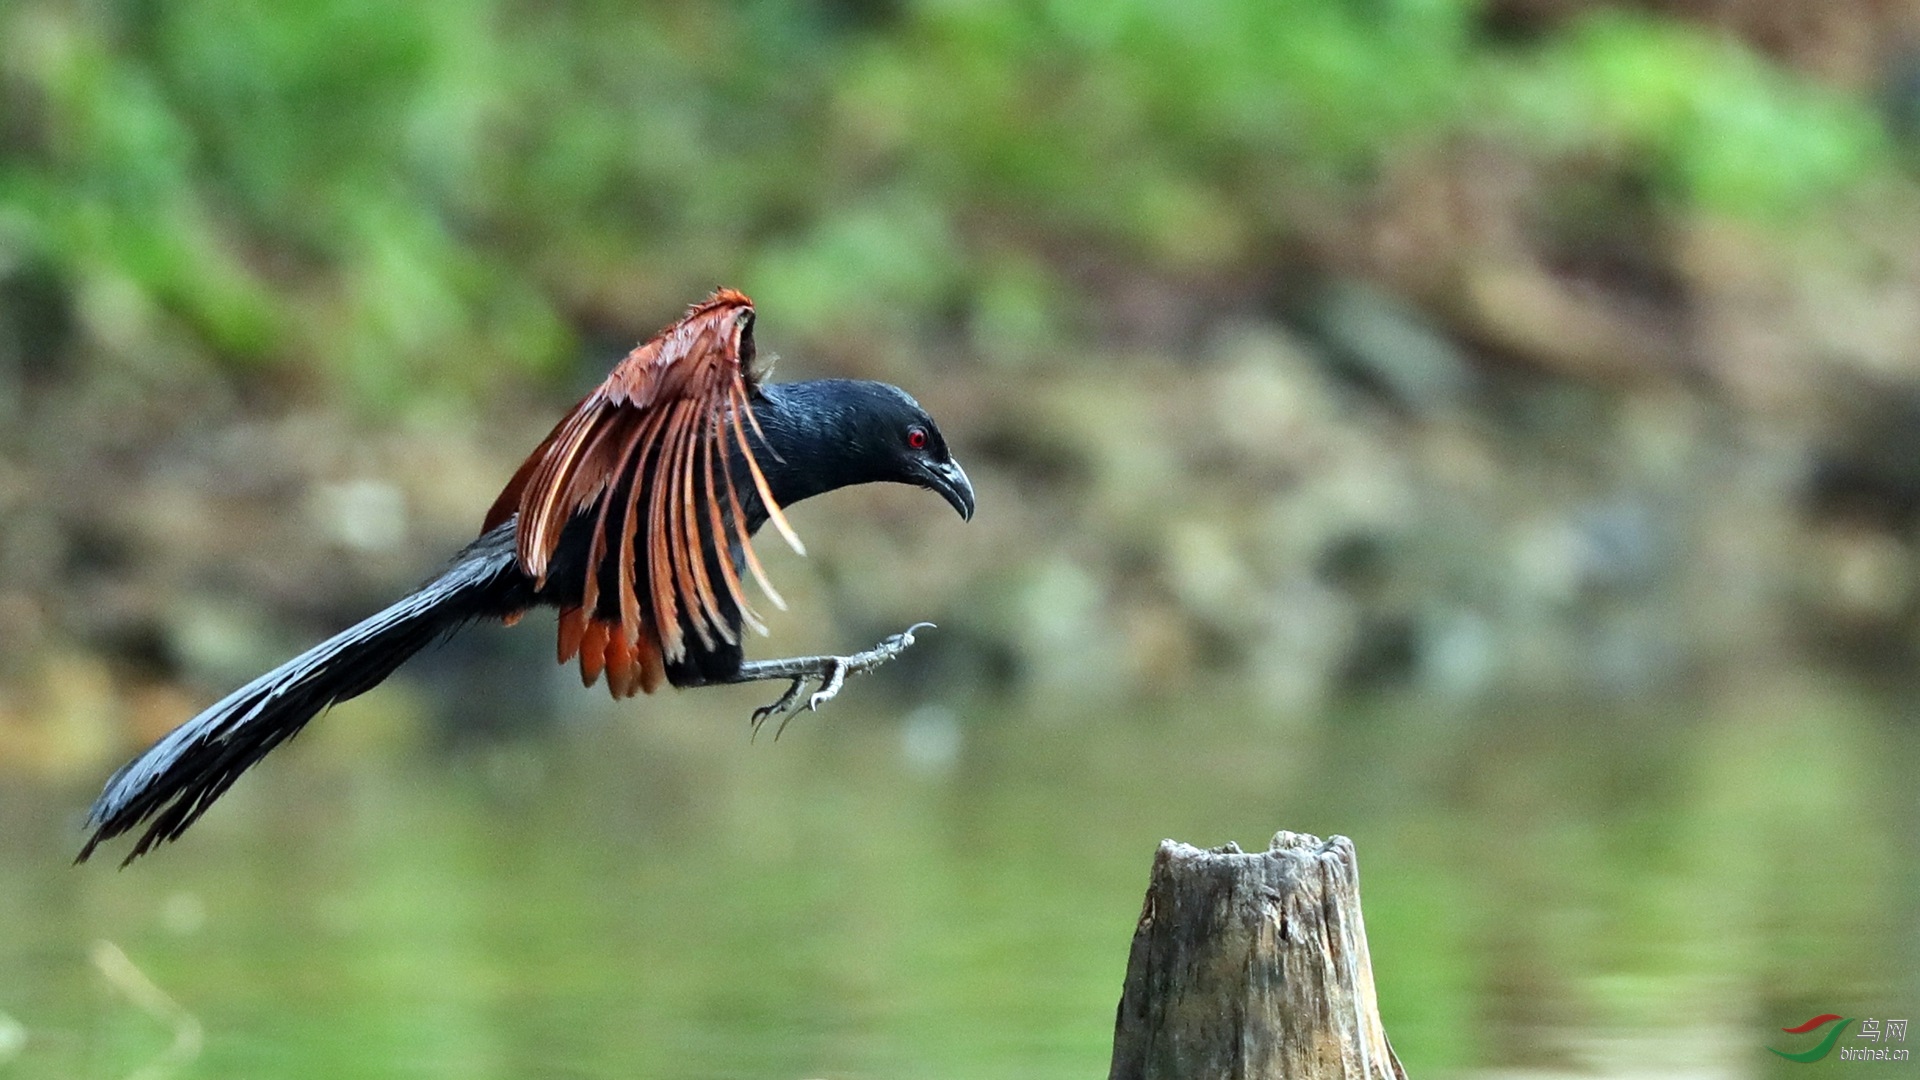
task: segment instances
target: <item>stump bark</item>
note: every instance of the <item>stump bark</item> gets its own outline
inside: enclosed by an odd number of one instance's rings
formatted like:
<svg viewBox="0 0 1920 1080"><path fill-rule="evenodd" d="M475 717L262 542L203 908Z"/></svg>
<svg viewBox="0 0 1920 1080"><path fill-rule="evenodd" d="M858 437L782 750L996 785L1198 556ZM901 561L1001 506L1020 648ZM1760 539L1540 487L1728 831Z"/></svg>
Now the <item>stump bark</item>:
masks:
<svg viewBox="0 0 1920 1080"><path fill-rule="evenodd" d="M1380 1022L1359 898L1356 856L1351 841L1341 835L1326 839L1282 831L1264 852L1245 853L1233 844L1205 851L1167 839L1160 844L1132 947L1117 1021L1110 1080L1406 1080Z"/></svg>

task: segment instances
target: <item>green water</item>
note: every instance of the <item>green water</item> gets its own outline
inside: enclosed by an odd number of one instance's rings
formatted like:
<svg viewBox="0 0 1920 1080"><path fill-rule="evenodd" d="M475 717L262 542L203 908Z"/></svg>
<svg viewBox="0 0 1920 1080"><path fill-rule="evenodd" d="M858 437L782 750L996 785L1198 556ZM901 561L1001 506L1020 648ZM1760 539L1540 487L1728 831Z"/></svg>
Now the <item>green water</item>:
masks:
<svg viewBox="0 0 1920 1080"><path fill-rule="evenodd" d="M1915 860L1920 727L1899 702L1799 678L1702 692L1701 701L1577 715L1549 708L1454 711L1386 704L1315 720L1281 721L1244 706L1192 703L1029 717L987 707L890 715L857 692L773 742L748 743L741 718L753 695L724 690L601 709L550 734L445 755L374 713L345 708L241 785L187 840L130 870L69 866L85 786L5 778L0 796L0 1077L228 1077L1103 1077L1127 945L1157 841L1259 844L1277 828L1352 835L1360 851L1365 911L1387 1030L1417 1076L1522 1068L1542 1073L1739 1076L1778 1072L1779 1029L1819 1012L1903 1017L1920 1005L1920 860ZM168 1072L178 1020L134 985L149 981L204 1033L192 1060ZM99 942L122 951L139 975L102 973Z"/></svg>

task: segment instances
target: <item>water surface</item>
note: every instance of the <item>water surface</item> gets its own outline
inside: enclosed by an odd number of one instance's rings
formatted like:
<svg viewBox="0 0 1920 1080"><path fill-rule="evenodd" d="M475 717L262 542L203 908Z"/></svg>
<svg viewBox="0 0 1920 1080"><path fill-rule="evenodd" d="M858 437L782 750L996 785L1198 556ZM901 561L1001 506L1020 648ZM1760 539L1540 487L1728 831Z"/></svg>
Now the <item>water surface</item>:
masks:
<svg viewBox="0 0 1920 1080"><path fill-rule="evenodd" d="M1260 844L1277 828L1353 836L1386 1025L1409 1069L1420 1076L1520 1069L1537 1074L1758 1075L1776 1067L1763 1049L1780 1028L1819 1012L1903 1017L1920 1003L1920 875L1915 872L1917 730L1899 702L1810 678L1781 677L1700 694L1698 701L1575 714L1555 708L1445 709L1388 702L1308 722L1225 701L1027 716L991 706L889 713L857 693L772 740L747 741L740 691L682 695L447 754L373 703L348 705L240 785L186 840L128 870L69 866L85 786L6 777L0 791L0 1077L120 1078L166 1057L178 1020L97 962L104 941L201 1028L205 1045L176 1075L214 1077L1102 1077L1129 939L1157 841Z"/></svg>

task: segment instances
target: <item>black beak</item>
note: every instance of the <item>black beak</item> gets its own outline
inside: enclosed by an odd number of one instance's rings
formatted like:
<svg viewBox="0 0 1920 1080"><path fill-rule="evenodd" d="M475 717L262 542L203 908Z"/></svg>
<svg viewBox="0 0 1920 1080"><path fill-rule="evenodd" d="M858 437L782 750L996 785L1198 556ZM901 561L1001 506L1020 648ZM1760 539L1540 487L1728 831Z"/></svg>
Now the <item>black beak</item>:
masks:
<svg viewBox="0 0 1920 1080"><path fill-rule="evenodd" d="M961 466L954 460L941 464L931 464L925 467L926 486L943 496L964 519L970 521L975 511L975 495L973 487Z"/></svg>

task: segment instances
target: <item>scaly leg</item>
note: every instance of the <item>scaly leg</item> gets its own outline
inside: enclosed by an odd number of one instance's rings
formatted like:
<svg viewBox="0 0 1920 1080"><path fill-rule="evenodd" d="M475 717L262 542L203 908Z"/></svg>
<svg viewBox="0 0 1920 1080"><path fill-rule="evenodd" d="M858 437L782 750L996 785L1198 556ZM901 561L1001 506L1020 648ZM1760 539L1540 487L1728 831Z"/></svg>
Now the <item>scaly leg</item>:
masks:
<svg viewBox="0 0 1920 1080"><path fill-rule="evenodd" d="M871 649L847 656L823 655L745 662L728 683L743 683L783 679L791 679L791 686L775 702L755 710L750 720L755 736L768 718L777 715L785 715L774 736L778 739L799 703L809 679L819 680L819 689L805 698L805 708L811 712L836 697L848 675L868 672L897 657L914 644L916 631L933 628L934 624L922 622L884 640Z"/></svg>

